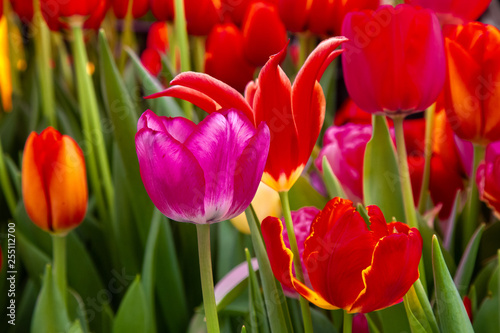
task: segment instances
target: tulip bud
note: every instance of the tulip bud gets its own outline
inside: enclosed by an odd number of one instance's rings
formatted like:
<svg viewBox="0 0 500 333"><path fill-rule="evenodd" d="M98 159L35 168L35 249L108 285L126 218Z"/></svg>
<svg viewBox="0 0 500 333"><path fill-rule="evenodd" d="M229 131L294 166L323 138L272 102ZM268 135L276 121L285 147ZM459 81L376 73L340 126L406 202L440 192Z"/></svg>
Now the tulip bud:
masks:
<svg viewBox="0 0 500 333"><path fill-rule="evenodd" d="M53 128L48 126L39 136L36 132L31 133L25 144L22 167L22 188L24 204L28 215L35 224L46 231L58 234L65 234L80 224L85 216L88 196L85 163L82 151L75 141L69 136L63 135Z"/></svg>

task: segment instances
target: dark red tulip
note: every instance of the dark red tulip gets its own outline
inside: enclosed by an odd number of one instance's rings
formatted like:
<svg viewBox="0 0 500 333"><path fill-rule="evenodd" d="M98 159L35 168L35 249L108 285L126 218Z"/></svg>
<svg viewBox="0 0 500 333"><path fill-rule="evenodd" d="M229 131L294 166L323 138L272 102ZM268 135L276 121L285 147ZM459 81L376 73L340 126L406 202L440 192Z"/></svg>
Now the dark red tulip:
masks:
<svg viewBox="0 0 500 333"><path fill-rule="evenodd" d="M174 9L173 0L150 0L150 7L153 14L157 20L162 21L172 21L174 17Z"/></svg>
<svg viewBox="0 0 500 333"><path fill-rule="evenodd" d="M27 23L32 21L33 15L33 1L31 0L10 0L11 6L13 10L23 22Z"/></svg>
<svg viewBox="0 0 500 333"><path fill-rule="evenodd" d="M129 0L112 0L112 5L114 14L117 18L122 19L126 16L128 10L129 4ZM149 8L149 4L148 0L133 0L132 9L132 16L135 18L139 18L145 15Z"/></svg>
<svg viewBox="0 0 500 333"><path fill-rule="evenodd" d="M287 39L287 33L284 25L281 21L276 6L261 1L251 4L246 13L242 28L243 36L243 53L249 62L256 66L261 66L265 64L271 55L277 53L285 46Z"/></svg>
<svg viewBox="0 0 500 333"><path fill-rule="evenodd" d="M167 24L164 22L154 22L150 27L147 38L147 48L154 49L161 53L165 53L169 46L168 41L168 35Z"/></svg>
<svg viewBox="0 0 500 333"><path fill-rule="evenodd" d="M310 11L312 0L278 0L278 6L280 15L283 22L288 30L292 32L302 32L306 30L306 26Z"/></svg>
<svg viewBox="0 0 500 333"><path fill-rule="evenodd" d="M473 0L475 1L467 0L405 0L405 3L430 9L434 11L442 24L461 24L477 20L480 16L488 7L491 1L492 0Z"/></svg>
<svg viewBox="0 0 500 333"><path fill-rule="evenodd" d="M83 22L83 27L89 29L98 29L110 5L109 0L91 0L87 1L67 0L40 0L42 14L47 24L51 30L58 30L64 28L68 28L68 20L72 17L83 17L87 19Z"/></svg>
<svg viewBox="0 0 500 333"><path fill-rule="evenodd" d="M159 53L156 49L146 48L141 54L141 62L146 69L154 76L156 76L160 73L162 68L161 57Z"/></svg>

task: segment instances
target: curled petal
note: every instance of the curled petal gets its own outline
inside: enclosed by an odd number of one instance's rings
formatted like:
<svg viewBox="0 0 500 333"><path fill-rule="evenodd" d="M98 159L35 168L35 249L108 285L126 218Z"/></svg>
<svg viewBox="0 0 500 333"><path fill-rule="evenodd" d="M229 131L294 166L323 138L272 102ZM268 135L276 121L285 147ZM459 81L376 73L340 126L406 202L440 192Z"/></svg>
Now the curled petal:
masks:
<svg viewBox="0 0 500 333"><path fill-rule="evenodd" d="M210 114L221 109L221 106L219 105L212 99L203 93L199 91L187 87L179 86L172 86L163 91L145 97L146 99L162 97L173 97L182 99L187 101L199 107L206 112Z"/></svg>

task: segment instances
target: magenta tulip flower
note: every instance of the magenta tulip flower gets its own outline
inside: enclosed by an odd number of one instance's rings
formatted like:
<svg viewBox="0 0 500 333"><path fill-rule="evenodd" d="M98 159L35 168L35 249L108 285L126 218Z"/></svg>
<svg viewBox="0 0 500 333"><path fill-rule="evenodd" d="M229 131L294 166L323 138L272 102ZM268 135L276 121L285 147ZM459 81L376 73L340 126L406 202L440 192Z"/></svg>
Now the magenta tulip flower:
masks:
<svg viewBox="0 0 500 333"><path fill-rule="evenodd" d="M155 206L165 215L173 220L198 224L215 223L235 217L247 208L254 196L263 173L269 149L270 133L266 124L262 121L256 129L243 113L234 109L212 113L197 125L182 117L171 118L158 116L148 109L140 118L138 124L138 131L135 138L141 176L146 189Z"/></svg>
<svg viewBox="0 0 500 333"><path fill-rule="evenodd" d="M485 202L493 211L496 217L500 219L500 141L488 145L486 151L485 160L479 165L476 177L481 200Z"/></svg>

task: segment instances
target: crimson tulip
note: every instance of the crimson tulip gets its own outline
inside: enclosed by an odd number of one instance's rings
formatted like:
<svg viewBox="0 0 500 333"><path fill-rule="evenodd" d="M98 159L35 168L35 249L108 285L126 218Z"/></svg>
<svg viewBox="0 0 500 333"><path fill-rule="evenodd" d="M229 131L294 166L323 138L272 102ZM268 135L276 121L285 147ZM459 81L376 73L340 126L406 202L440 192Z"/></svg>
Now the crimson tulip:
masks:
<svg viewBox="0 0 500 333"><path fill-rule="evenodd" d="M473 1L467 0L442 0L438 1L432 0L405 0L405 3L431 9L436 13L442 24L461 24L477 20L488 7L491 1L492 0L477 0Z"/></svg>
<svg viewBox="0 0 500 333"><path fill-rule="evenodd" d="M225 18L227 23L227 18L236 25L241 26L244 17L249 7L256 0L240 0L236 1L232 0L221 0L221 6L220 10L221 16ZM260 2L271 4L277 5L278 0L265 0Z"/></svg>
<svg viewBox="0 0 500 333"><path fill-rule="evenodd" d="M283 48L287 41L287 33L285 27L281 21L276 6L260 1L250 5L247 11L242 25L243 39L243 51L244 55L249 62L256 66L261 66L265 64L271 55L277 53Z"/></svg>
<svg viewBox="0 0 500 333"><path fill-rule="evenodd" d="M306 30L307 22L311 8L312 0L278 0L278 7L280 14L281 18L287 29L292 32L302 32Z"/></svg>
<svg viewBox="0 0 500 333"><path fill-rule="evenodd" d="M112 2L113 11L116 17L120 19L124 19L127 14L128 9L129 5L129 0L111 0ZM133 0L132 9L132 16L135 18L139 18L145 15L149 9L149 4L148 0Z"/></svg>
<svg viewBox="0 0 500 333"><path fill-rule="evenodd" d="M261 179L269 147L269 129L265 123L260 123L257 128L237 109L225 109L211 114L197 125L183 117L170 118L158 116L148 110L140 117L135 141L141 176L147 192L155 205L164 215L176 221L200 224L215 223L235 217L247 208L254 196Z"/></svg>
<svg viewBox="0 0 500 333"><path fill-rule="evenodd" d="M51 30L57 30L69 27L67 23L68 19L73 17L74 23L80 23L81 17L85 18L82 26L87 29L98 29L110 5L109 0L92 0L88 1L66 0L40 0L42 14L47 24Z"/></svg>
<svg viewBox="0 0 500 333"><path fill-rule="evenodd" d="M174 7L173 0L150 0L150 7L153 14L158 21L172 21L174 17Z"/></svg>
<svg viewBox="0 0 500 333"><path fill-rule="evenodd" d="M267 123L271 132L271 140L270 151L263 177L264 182L277 191L288 191L298 178L306 165L317 139L323 123L325 108L325 100L322 89L318 81L329 63L343 51L335 49L347 39L343 37L334 37L321 42L310 55L296 77L293 86L279 65L285 57L286 48L277 54L271 57L261 71L257 80L248 84L245 93L245 99L233 88L205 74L188 72L179 74L171 83L172 87L149 97L171 96L184 99L189 101L210 113L222 108L233 107L243 111L248 118L256 125L263 121Z"/></svg>
<svg viewBox="0 0 500 333"><path fill-rule="evenodd" d="M425 109L435 102L443 86L445 75L445 60L441 29L435 14L427 9L417 9L409 5L402 4L397 6L380 6L376 11L353 12L346 15L341 33L350 40L343 45L345 51L342 59L345 81L349 95L360 108L371 113L393 115L414 113Z"/></svg>
<svg viewBox="0 0 500 333"><path fill-rule="evenodd" d="M334 309L341 308L350 313L366 313L386 308L399 302L419 276L418 267L422 251L422 239L418 230L400 222L394 222L387 224L383 214L377 206L367 206L370 225L370 229L349 200L333 198L313 221L309 237L305 240L302 258L311 283L312 289L297 280L292 272L293 255L285 245L282 234L283 227L279 218L267 217L262 224L262 232L272 269L275 276L282 284L294 289L309 301L324 309Z"/></svg>
<svg viewBox="0 0 500 333"><path fill-rule="evenodd" d="M168 39L168 35L167 24L164 22L154 22L150 27L148 32L147 41L147 48L154 49L161 53L165 53L169 47Z"/></svg>
<svg viewBox="0 0 500 333"><path fill-rule="evenodd" d="M451 125L456 134L463 139L481 145L500 140L500 112L500 87L497 82L500 78L500 64L498 60L500 56L500 32L496 27L478 22L472 22L466 25L450 26L445 30L445 44L447 60L447 76L444 88L445 102L445 108Z"/></svg>
<svg viewBox="0 0 500 333"><path fill-rule="evenodd" d="M31 0L10 0L10 2L12 9L18 16L23 22L28 23L32 21L34 13L33 10L33 1Z"/></svg>
<svg viewBox="0 0 500 333"><path fill-rule="evenodd" d="M85 163L83 154L77 143L69 136L63 135L53 128L49 127L39 135L35 132L31 133L26 142L24 150L22 166L22 190L24 204L29 217L37 226L49 232L63 235L80 224L85 216L88 196Z"/></svg>
<svg viewBox="0 0 500 333"><path fill-rule="evenodd" d="M247 61L243 54L243 36L239 29L232 23L225 23L227 24L218 25L214 27L207 38L205 58L205 70L206 74L210 75L217 79L221 80L240 92L244 91L245 87L253 78L255 67Z"/></svg>
<svg viewBox="0 0 500 333"><path fill-rule="evenodd" d="M161 57L160 53L155 49L150 48L146 48L141 54L141 55L140 59L142 64L151 74L151 75L156 76L160 73L162 68Z"/></svg>
<svg viewBox="0 0 500 333"><path fill-rule="evenodd" d="M489 144L486 150L485 160L479 165L476 180L477 182L481 200L487 203L487 204L494 212L496 216L500 219L500 142Z"/></svg>

